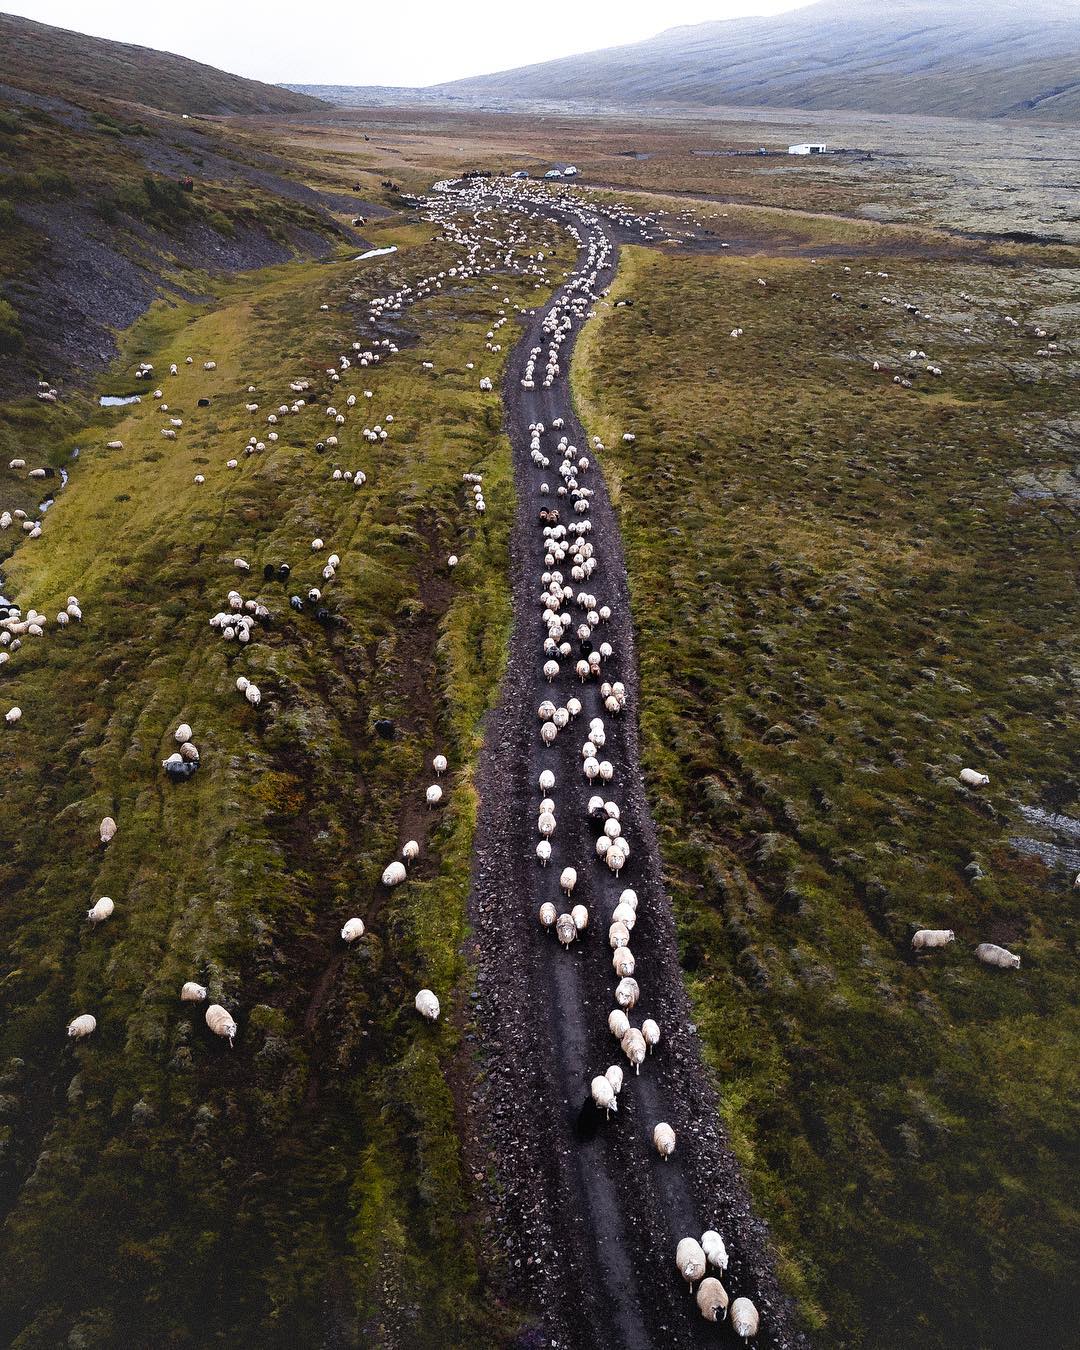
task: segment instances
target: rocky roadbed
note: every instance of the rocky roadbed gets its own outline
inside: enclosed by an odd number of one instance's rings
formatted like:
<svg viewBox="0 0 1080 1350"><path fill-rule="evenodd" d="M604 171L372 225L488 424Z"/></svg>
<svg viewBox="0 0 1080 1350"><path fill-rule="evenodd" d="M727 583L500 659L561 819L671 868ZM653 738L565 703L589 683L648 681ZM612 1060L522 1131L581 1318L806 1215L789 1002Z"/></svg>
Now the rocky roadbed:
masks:
<svg viewBox="0 0 1080 1350"><path fill-rule="evenodd" d="M505 424L512 443L517 499L511 549L514 622L500 704L489 716L477 785L481 795L470 906L477 980L472 1012L482 1063L476 1086L476 1168L488 1159L488 1199L505 1282L515 1298L534 1307L536 1322L521 1343L628 1350L738 1343L728 1324L706 1324L673 1261L678 1239L713 1227L724 1235L732 1261L723 1283L731 1296L750 1296L762 1315L756 1346L805 1347L791 1303L779 1288L766 1225L752 1211L749 1195L720 1122L714 1087L704 1065L679 967L675 927L641 771L636 713L640 696L626 571L619 529L597 460L572 409L568 378L572 339L562 349L562 373L550 389L523 390L519 381L530 348L546 344L541 325L550 303L531 316L509 362L504 383ZM537 509L542 504L565 506L565 499L540 498L540 481L558 481L554 469L538 470L529 457L530 423L562 417L568 438L594 461L583 482L593 489L590 538L601 564L588 586L614 611L602 634L616 652L603 677L626 684L629 712L605 719L609 734L604 751L616 772L603 794L620 803L622 828L634 851L617 879L596 858L579 751L591 717L604 714L595 680L580 686L569 669L550 688L541 673L544 631L536 600L543 555ZM654 1016L662 1029L662 1042L636 1077L606 1026L615 984L606 933L610 913L625 886L635 888L641 901L632 941L642 995L632 1021ZM536 918L543 900L559 901L559 874L567 864L579 870L574 900L589 907L590 926L567 952ZM535 855L539 773L554 770L558 819L550 865L541 869ZM536 708L546 697L563 700L574 692L584 711L549 749L540 743ZM627 1074L617 1113L607 1121L591 1102L589 1080L617 1062ZM679 1145L672 1159L663 1162L652 1145L652 1127L664 1119L675 1129ZM614 250L596 287L610 285L618 256ZM555 453L550 429L544 453Z"/></svg>

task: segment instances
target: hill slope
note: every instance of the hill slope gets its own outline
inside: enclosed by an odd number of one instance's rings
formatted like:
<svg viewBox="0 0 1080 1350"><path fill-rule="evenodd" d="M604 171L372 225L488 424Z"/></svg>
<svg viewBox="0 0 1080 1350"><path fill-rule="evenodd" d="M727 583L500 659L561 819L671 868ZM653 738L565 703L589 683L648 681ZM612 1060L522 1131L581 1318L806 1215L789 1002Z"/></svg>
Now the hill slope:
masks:
<svg viewBox="0 0 1080 1350"><path fill-rule="evenodd" d="M584 99L634 105L667 103L856 110L972 117L1034 116L1055 121L1080 121L1080 9L1068 0L1037 0L1022 7L996 0L973 6L962 0L903 0L886 7L868 0L826 0L785 15L676 27L643 42L438 86L439 91L452 97L516 99Z"/></svg>
<svg viewBox="0 0 1080 1350"><path fill-rule="evenodd" d="M0 82L49 94L94 92L173 112L216 114L257 114L301 111L319 106L317 99L228 73L174 54L94 37L0 13Z"/></svg>

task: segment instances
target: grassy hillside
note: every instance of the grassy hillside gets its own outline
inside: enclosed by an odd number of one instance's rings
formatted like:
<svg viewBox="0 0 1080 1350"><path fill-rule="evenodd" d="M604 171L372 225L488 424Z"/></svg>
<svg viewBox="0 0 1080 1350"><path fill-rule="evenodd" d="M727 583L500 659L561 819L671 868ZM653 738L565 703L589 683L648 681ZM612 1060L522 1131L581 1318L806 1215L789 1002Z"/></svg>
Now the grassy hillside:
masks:
<svg viewBox="0 0 1080 1350"><path fill-rule="evenodd" d="M286 158L231 130L87 93L67 99L10 86L0 94L0 395L25 392L39 377L60 386L78 370L83 378L100 370L116 352L115 334L129 327L157 296L200 294L207 276L330 252L343 239L358 240L347 224L356 210L372 208L350 193L354 178L313 173L300 157Z"/></svg>
<svg viewBox="0 0 1080 1350"><path fill-rule="evenodd" d="M15 1346L417 1344L495 1343L514 1323L480 1279L464 1120L454 1094L464 1073L467 975L461 953L474 805L471 775L481 716L495 696L508 620L509 457L496 394L480 396L466 358L499 373L483 337L504 298L535 300L531 283L463 283L408 310L393 329L402 354L330 386L324 371L362 329L367 298L451 263L454 247L399 225L377 235L404 251L366 264L291 265L220 286L206 304L159 305L126 337L111 388L149 394L128 372L149 359L182 426L174 443L159 435L166 417L152 399L116 412L28 404L9 410L9 446L73 471L36 540L3 533L2 591L50 614L46 637L28 640L0 671L4 708L22 706L18 728L2 728L5 810L0 817L0 950L3 1251L2 1341ZM264 599L272 615L246 648L222 640L207 624L232 587ZM239 452L299 375L314 382L307 410L282 422L280 441L249 459ZM189 978L234 1010L240 1029L235 1050L207 1033L200 1008L178 1002ZM172 786L160 769L179 721L191 722L202 762L194 779ZM351 391L359 399L336 454L311 448L331 428L322 407ZM379 875L410 836L423 846L412 880L387 892ZM423 809L435 751L449 755L445 811ZM287 596L319 582L332 618L292 611ZM445 1013L435 1026L416 1017L411 1000L423 984L439 992ZM0 509L26 502L25 474L0 472ZM487 517L469 510L460 475L484 472ZM89 1042L68 1042L63 1028L81 1010L99 1018ZM374 447L361 437L361 423L396 414L389 439ZM100 894L115 898L115 917L93 930L84 914ZM348 950L338 932L350 914L364 917L369 934ZM51 617L76 592L85 618L61 631ZM261 686L263 705L252 709L234 687L241 673ZM263 581L263 564L292 563L290 585ZM103 850L96 832L103 814L117 819L117 838ZM368 472L363 489L330 477L335 466ZM336 581L318 579L328 551L342 555ZM375 733L381 718L394 720L392 740ZM251 384L263 411L245 412Z"/></svg>
<svg viewBox="0 0 1080 1350"><path fill-rule="evenodd" d="M658 104L858 110L982 118L1023 116L1072 123L1080 120L1080 10L1074 4L1037 0L1032 5L1016 6L1009 0L990 0L974 7L965 0L906 0L884 7L871 0L823 0L790 13L673 28L647 41L437 86L437 91L454 98L567 101L616 104L628 108Z"/></svg>
<svg viewBox="0 0 1080 1350"><path fill-rule="evenodd" d="M786 1273L825 1347L914 1346L946 1350L1072 1344L1071 1298L1080 1269L1072 1162L1078 1137L1075 978L1078 909L1066 852L1049 868L1012 839L1032 836L1030 810L1080 815L1076 766L1075 481L1069 432L1077 416L1074 357L1037 355L1050 339L1075 343L1074 270L906 259L904 236L847 225L829 246L830 221L811 221L818 260L770 257L770 216L757 214L760 257L668 257L628 250L613 295L634 301L587 328L574 369L584 424L610 446L603 459L621 510L640 645L647 778L679 921L684 965L729 1125L754 1192L785 1252ZM973 944L989 939L1021 953L1019 972L990 971L973 959ZM954 928L956 945L916 959L910 935L919 926ZM991 787L974 795L956 777L967 764L987 771ZM883 295L916 304L932 320L880 303Z"/></svg>
<svg viewBox="0 0 1080 1350"><path fill-rule="evenodd" d="M174 54L90 36L7 14L0 14L0 82L50 95L83 96L90 92L177 113L202 114L267 114L299 112L320 107L319 100L275 86L237 76Z"/></svg>

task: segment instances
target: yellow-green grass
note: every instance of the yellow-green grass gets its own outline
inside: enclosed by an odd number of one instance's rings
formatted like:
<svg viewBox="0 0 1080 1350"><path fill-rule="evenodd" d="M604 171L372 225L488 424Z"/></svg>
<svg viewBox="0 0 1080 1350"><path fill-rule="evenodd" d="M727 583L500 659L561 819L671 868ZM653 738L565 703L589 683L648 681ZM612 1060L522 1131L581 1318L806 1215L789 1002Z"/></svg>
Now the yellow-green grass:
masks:
<svg viewBox="0 0 1080 1350"><path fill-rule="evenodd" d="M509 1333L514 1315L485 1286L455 1087L468 1070L461 1039L468 975L461 952L475 806L472 772L482 712L494 702L508 627L507 557L512 488L498 396L477 391L482 372L498 380L504 356L484 352L484 335L504 297L535 303L531 282L463 283L404 312L399 353L332 386L323 372L365 329L363 299L454 263L454 249L412 225L395 231L403 252L361 264L291 265L223 284L208 304L158 305L125 337L109 390L144 392L140 406L93 412L76 431L65 408L30 409L9 436L58 421L43 445L55 464L82 450L38 540L1 536L6 594L51 616L46 637L28 640L0 672L0 697L23 708L22 723L2 736L4 803L0 831L3 1160L7 1222L0 1320L17 1346L146 1344L313 1343L332 1333L351 1343L489 1344ZM274 620L243 650L208 627L231 587L268 601ZM231 1052L177 996L185 979L198 979L235 1012L242 1031ZM309 408L280 422L280 442L249 458L241 452L299 375L314 380ZM203 758L195 778L172 786L160 769L179 721L190 721ZM385 893L379 875L407 837L420 838L424 857L405 886ZM287 597L316 583L341 627L290 611ZM443 813L422 806L436 749L450 756ZM311 448L335 428L323 409L359 396L336 452ZM169 415L129 375L138 360L153 361ZM65 1041L66 1021L83 1010L98 1016L97 1033L78 1047ZM438 991L445 1013L430 1026L411 1007L422 984ZM487 516L471 511L460 474L484 472ZM337 934L350 915L364 917L369 934L347 953ZM116 915L94 931L84 913L103 893L115 898ZM85 619L60 632L52 617L76 593ZM394 413L389 440L371 446L359 431ZM288 588L262 580L266 561L292 564ZM368 473L364 488L330 480L334 464ZM257 711L233 687L243 673L262 688ZM96 830L105 813L117 818L117 838L102 850ZM318 575L329 551L343 559L334 582ZM171 414L184 419L175 442L159 435ZM394 741L374 734L378 717L396 721ZM0 470L0 498L20 481Z"/></svg>
<svg viewBox="0 0 1080 1350"><path fill-rule="evenodd" d="M903 259L674 257L627 249L611 299L632 298L632 307L603 306L575 353L574 388L586 428L610 447L601 457L621 514L640 649L645 770L678 921L685 974L728 1126L757 1203L773 1225L784 1275L822 1346L1013 1346L1031 1341L1030 1308L1038 1307L1041 1344L1069 1343L1068 1301L1078 1273L1070 1150L1076 1139L1075 893L1071 877L1014 852L1009 836L1027 832L1016 803L1076 813L1074 563L1068 544L1076 503L1022 495L1022 484L1069 462L1061 419L1076 416L1070 364L1036 358L1033 324L1050 313L1067 343L1070 274ZM1021 952L1020 972L988 971L971 954L986 939ZM921 926L956 929L956 945L915 961L910 934ZM919 347L945 371L904 390L890 378L927 365L906 356ZM992 786L976 797L956 781L965 764L989 772ZM919 304L933 322L881 304L883 292Z"/></svg>

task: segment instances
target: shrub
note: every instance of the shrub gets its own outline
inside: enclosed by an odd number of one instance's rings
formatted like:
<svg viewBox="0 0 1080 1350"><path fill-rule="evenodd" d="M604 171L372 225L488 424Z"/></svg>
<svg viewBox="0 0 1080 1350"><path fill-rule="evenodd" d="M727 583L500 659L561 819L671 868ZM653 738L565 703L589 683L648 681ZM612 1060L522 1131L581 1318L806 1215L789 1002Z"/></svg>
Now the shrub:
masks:
<svg viewBox="0 0 1080 1350"><path fill-rule="evenodd" d="M8 301L0 298L0 354L14 354L19 352L24 345L24 339L21 331L17 312Z"/></svg>

